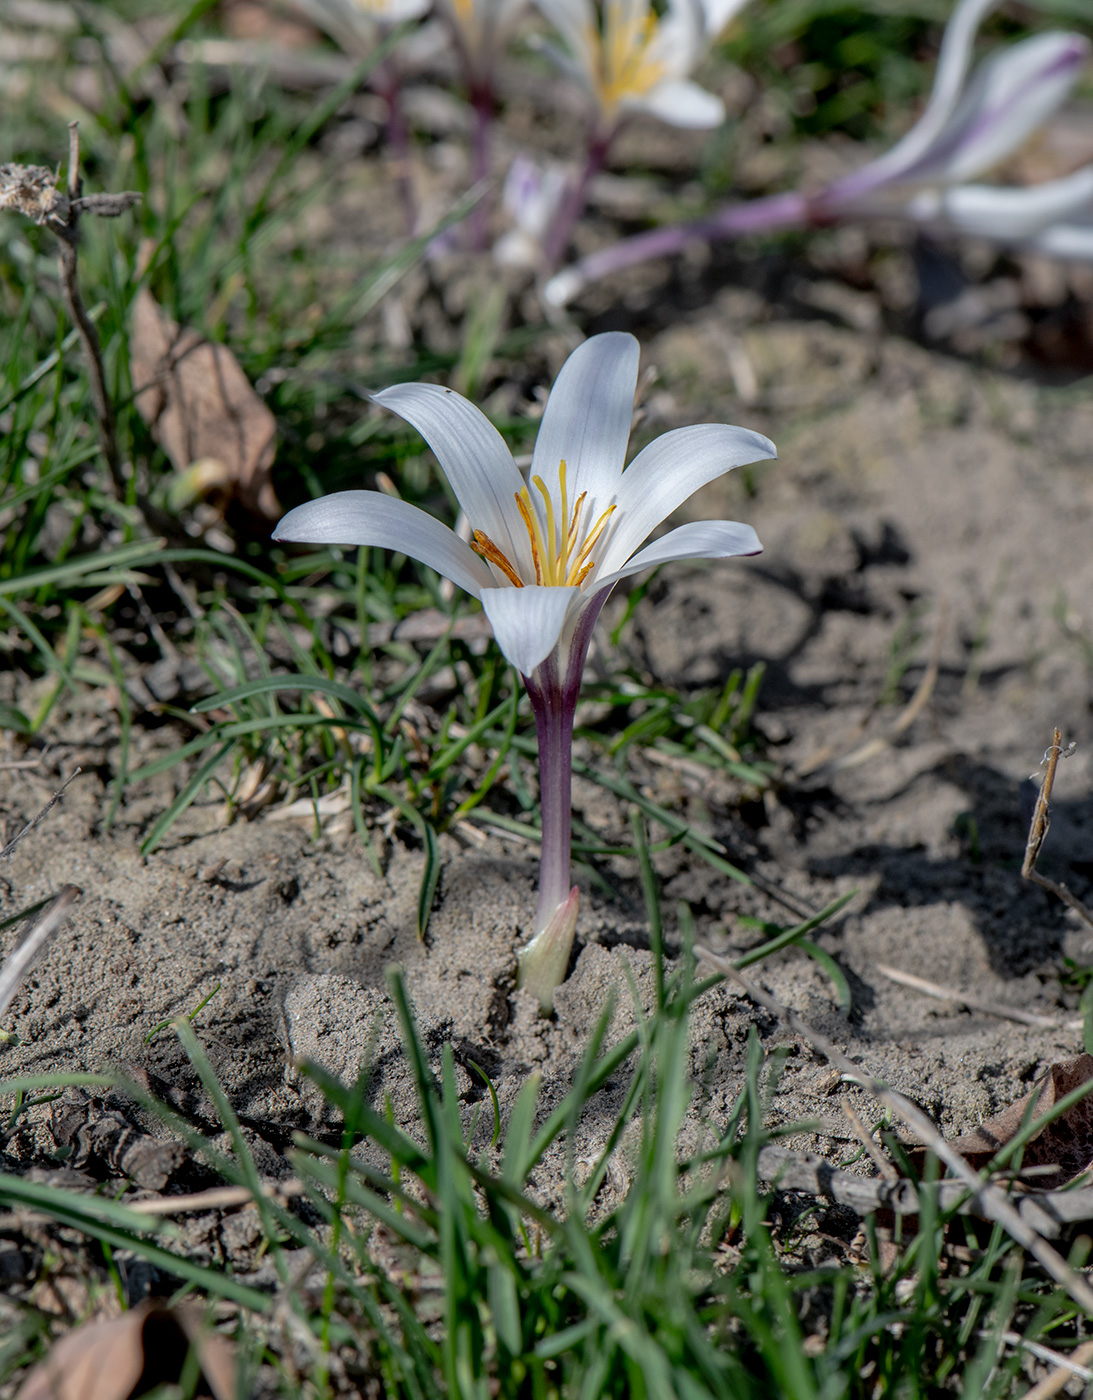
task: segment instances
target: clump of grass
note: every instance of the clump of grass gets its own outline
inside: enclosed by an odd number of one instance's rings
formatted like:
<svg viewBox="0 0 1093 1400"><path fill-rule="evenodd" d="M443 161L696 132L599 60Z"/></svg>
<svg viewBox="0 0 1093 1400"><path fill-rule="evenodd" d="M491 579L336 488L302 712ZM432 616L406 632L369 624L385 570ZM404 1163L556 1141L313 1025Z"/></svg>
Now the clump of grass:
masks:
<svg viewBox="0 0 1093 1400"><path fill-rule="evenodd" d="M33 1210L109 1251L127 1251L155 1268L160 1287L201 1297L236 1341L265 1394L553 1397L614 1395L693 1398L731 1395L828 1399L886 1394L1009 1396L1020 1392L1024 1347L1074 1336L1073 1305L1031 1273L1001 1230L975 1234L974 1223L937 1209L928 1165L917 1227L891 1236L867 1218L862 1256L853 1261L810 1202L761 1187L757 1166L785 1052L750 1035L742 1086L725 1124L695 1151L680 1151L680 1132L700 1086L693 1081L689 1010L719 979L697 980L689 952L663 979L657 1004L630 1034L606 1049L611 1007L604 1008L564 1097L551 1109L538 1104L538 1078L532 1075L504 1115L494 1090L473 1108L461 1098L450 1045L431 1063L397 970L388 980L417 1097L417 1131L407 1134L369 1094L369 1066L347 1085L314 1064L303 1067L341 1124L331 1139L299 1138L287 1161L303 1194L296 1205L261 1179L247 1139L188 1019L175 1027L231 1146L220 1149L167 1106L128 1088L224 1180L249 1192L272 1269L264 1286L194 1262L175 1243L168 1196L161 1219L129 1203L0 1174L0 1200L8 1210ZM597 1092L622 1076L627 1089L582 1183L568 1170L562 1210L540 1206L533 1181L549 1150L573 1144L585 1114L603 1111ZM24 1310L8 1332L0 1362L8 1378L43 1349L43 1320ZM0 1094L42 1094L70 1084L117 1086L110 1075L9 1080ZM605 1177L622 1160L629 1185L615 1205L602 1205Z"/></svg>

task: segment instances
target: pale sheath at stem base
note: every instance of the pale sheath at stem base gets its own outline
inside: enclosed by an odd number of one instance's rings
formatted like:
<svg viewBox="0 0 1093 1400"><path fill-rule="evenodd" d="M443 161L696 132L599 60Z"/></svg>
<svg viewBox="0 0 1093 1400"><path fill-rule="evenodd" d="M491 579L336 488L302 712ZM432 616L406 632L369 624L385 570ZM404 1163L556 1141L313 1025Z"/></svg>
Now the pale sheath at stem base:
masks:
<svg viewBox="0 0 1093 1400"><path fill-rule="evenodd" d="M679 526L648 545L646 538L699 488L743 464L776 456L772 442L756 432L728 425L704 424L672 430L652 442L625 466L639 359L638 341L626 333L610 333L590 338L568 357L549 396L526 483L499 433L479 410L455 392L435 384L397 384L374 397L418 429L435 453L472 528L471 544L418 507L375 491L344 491L295 508L280 522L274 536L278 540L390 548L427 564L480 600L502 652L522 676L535 716L539 746L542 849L536 933L519 955L521 984L535 992L545 1013L568 966L579 900L570 883L572 722L593 627L615 583L636 573L675 560L756 555L762 548L752 527L732 521L699 521Z"/></svg>

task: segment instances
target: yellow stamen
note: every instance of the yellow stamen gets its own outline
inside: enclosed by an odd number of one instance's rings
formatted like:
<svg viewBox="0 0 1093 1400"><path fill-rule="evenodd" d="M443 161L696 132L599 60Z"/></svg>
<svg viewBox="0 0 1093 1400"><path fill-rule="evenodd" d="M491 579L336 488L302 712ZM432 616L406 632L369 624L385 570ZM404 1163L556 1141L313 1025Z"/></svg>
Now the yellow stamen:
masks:
<svg viewBox="0 0 1093 1400"><path fill-rule="evenodd" d="M594 57L594 79L604 111L611 113L626 98L642 97L665 76L664 64L648 54L657 36L660 20L651 8L643 15L628 14L626 5L617 0L607 0L604 9L602 30L589 29L584 39Z"/></svg>
<svg viewBox="0 0 1093 1400"><path fill-rule="evenodd" d="M563 574L567 573L570 553L577 539L577 533L578 523L587 492L582 492L575 503L567 534L564 552L561 562Z"/></svg>
<svg viewBox="0 0 1093 1400"><path fill-rule="evenodd" d="M570 527L565 534L565 543L561 558L561 577L565 578L570 570L570 555L577 540L577 525L581 515L581 508L585 503L585 497L588 496L588 491L581 491L574 506L570 520Z"/></svg>
<svg viewBox="0 0 1093 1400"><path fill-rule="evenodd" d="M560 464L559 477L561 515L556 515L553 497L541 477L533 476L532 482L542 498L545 521L538 511L531 493L526 485L513 496L527 532L537 585L579 587L596 567L596 561L591 557L617 505L613 503L604 510L582 542L580 526L587 492L581 492L570 512L564 458ZM471 547L482 557L501 571L509 582L518 587L526 586L517 567L483 531L474 529Z"/></svg>
<svg viewBox="0 0 1093 1400"><path fill-rule="evenodd" d="M537 584L542 584L543 578L541 559L548 556L538 522L535 518L530 495L526 487L514 495L517 507L520 512L529 535Z"/></svg>
<svg viewBox="0 0 1093 1400"><path fill-rule="evenodd" d="M515 587L524 587L523 582L519 577L515 570L501 550L480 530L473 530L472 547L479 555L500 569Z"/></svg>
<svg viewBox="0 0 1093 1400"><path fill-rule="evenodd" d="M567 472L566 461L563 457L560 462L559 473L560 497L560 528L565 533L568 516ZM572 537L572 527L568 534L564 536L559 547L561 566L564 575L565 564L569 549L569 542Z"/></svg>
<svg viewBox="0 0 1093 1400"><path fill-rule="evenodd" d="M563 543L557 539L552 499L540 476L534 476L533 481L543 498L547 517L545 535L547 546L545 555L546 577L547 584L557 584L556 565Z"/></svg>
<svg viewBox="0 0 1093 1400"><path fill-rule="evenodd" d="M609 519L617 507L614 502L602 513L583 545L572 567L567 583L579 584L587 575L593 566L593 562L589 562L589 556L606 527Z"/></svg>

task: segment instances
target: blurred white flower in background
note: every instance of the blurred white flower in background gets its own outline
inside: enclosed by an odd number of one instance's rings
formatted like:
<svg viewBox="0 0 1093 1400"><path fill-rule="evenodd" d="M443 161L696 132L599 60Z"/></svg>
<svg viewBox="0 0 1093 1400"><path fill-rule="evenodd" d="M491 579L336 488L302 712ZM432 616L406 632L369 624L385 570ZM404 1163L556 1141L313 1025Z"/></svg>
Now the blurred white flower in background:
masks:
<svg viewBox="0 0 1093 1400"><path fill-rule="evenodd" d="M672 125L701 129L716 127L726 118L722 101L689 79L691 74L717 36L746 0L671 0L659 16L648 0L535 0L539 10L564 40L565 49L544 45L560 67L585 88L595 104L602 129L612 131L628 111L646 111Z"/></svg>
<svg viewBox="0 0 1093 1400"><path fill-rule="evenodd" d="M527 5L527 0L436 0L436 12L445 18L453 29L462 53L463 64L471 90L483 83L492 88L492 73L502 49L511 36L516 24Z"/></svg>
<svg viewBox="0 0 1093 1400"><path fill-rule="evenodd" d="M364 57L376 47L386 31L400 24L423 17L431 8L432 0L293 0L294 7L328 35L348 54Z"/></svg>
<svg viewBox="0 0 1093 1400"><path fill-rule="evenodd" d="M502 191L502 211L510 227L494 244L493 257L502 266L537 268L543 263L543 241L565 201L570 185L570 174L566 167L556 162L542 165L521 152L512 160Z"/></svg>
<svg viewBox="0 0 1093 1400"><path fill-rule="evenodd" d="M808 199L813 219L892 215L1009 242L1037 242L1056 226L1093 211L1093 166L1064 178L1030 186L991 186L968 183L1007 160L1040 130L1069 97L1090 56L1091 44L1080 34L1055 30L1035 35L988 57L968 76L976 27L999 0L962 0L945 33L931 97L919 121L889 152Z"/></svg>
<svg viewBox="0 0 1093 1400"><path fill-rule="evenodd" d="M564 305L590 283L652 258L674 254L695 243L883 217L901 219L929 229L974 235L1060 258L1093 260L1093 164L1048 182L1024 186L976 184L977 178L1009 159L1037 133L1068 98L1088 62L1093 45L1082 35L1058 30L1035 35L989 56L969 74L978 25L1000 0L961 0L945 30L930 98L919 120L889 151L849 175L817 189L792 190L751 201L729 204L698 221L654 229L593 253L555 275L543 290L548 304Z"/></svg>

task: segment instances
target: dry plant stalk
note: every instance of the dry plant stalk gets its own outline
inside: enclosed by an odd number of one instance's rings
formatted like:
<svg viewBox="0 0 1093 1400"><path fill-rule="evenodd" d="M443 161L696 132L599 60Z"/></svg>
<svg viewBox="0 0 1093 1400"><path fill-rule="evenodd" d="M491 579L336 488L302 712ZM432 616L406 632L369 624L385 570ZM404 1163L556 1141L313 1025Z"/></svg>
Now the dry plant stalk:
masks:
<svg viewBox="0 0 1093 1400"><path fill-rule="evenodd" d="M1061 731L1055 726L1051 745L1047 752L1047 768L1032 816L1021 873L1024 878L1056 895L1082 918L1088 927L1093 928L1093 912L1064 885L1040 874L1035 866L1050 826L1050 801L1058 763L1064 752Z"/></svg>
<svg viewBox="0 0 1093 1400"><path fill-rule="evenodd" d="M999 1225L1032 1256L1081 1309L1093 1316L1093 1288L1048 1242L1040 1228L1040 1213L1033 1203L1020 1212L1003 1190L983 1179L943 1137L924 1112L903 1095L850 1060L828 1038L740 972L728 960L706 948L695 945L695 956L739 985L751 1000L766 1008L832 1064L846 1079L859 1085L897 1115L961 1183L970 1196L978 1214ZM1049 1234L1053 1228L1050 1217L1043 1215L1043 1229Z"/></svg>
<svg viewBox="0 0 1093 1400"><path fill-rule="evenodd" d="M894 968L879 962L873 965L876 971L895 982L938 1000L953 1002L967 1008L1036 1028L1055 1030L1068 1030L1081 1029L1082 1019L1063 1021L1000 1003L976 994L938 984L901 969Z"/></svg>
<svg viewBox="0 0 1093 1400"><path fill-rule="evenodd" d="M254 1192L247 1186L224 1186L184 1195L151 1197L128 1203L129 1211L157 1217L165 1217L194 1212L198 1213L250 1205L255 1201ZM262 1184L262 1194L269 1198L284 1202L305 1194L306 1188L298 1179L291 1178L285 1181L270 1181Z"/></svg>
<svg viewBox="0 0 1093 1400"><path fill-rule="evenodd" d="M67 883L45 910L24 931L11 954L0 967L0 1018L4 1015L23 981L39 960L53 937L68 919L70 908L81 893L78 887ZM4 1033L0 1032L0 1040L11 1038Z"/></svg>
<svg viewBox="0 0 1093 1400"><path fill-rule="evenodd" d="M0 849L0 860L10 857L19 843L40 824L62 797L68 787L82 772L82 768L78 766L70 776L52 796L42 809L9 840Z"/></svg>
<svg viewBox="0 0 1093 1400"><path fill-rule="evenodd" d="M66 190L57 189L57 176L44 166L0 165L0 207L13 210L48 228L58 238L60 280L65 304L79 336L87 364L92 400L107 464L118 498L125 499L126 484L117 443L114 410L107 388L100 341L95 325L88 315L78 284L79 219L82 213L115 218L141 200L140 194L132 192L83 196L79 163L80 159L78 121L69 123L69 154Z"/></svg>
<svg viewBox="0 0 1093 1400"><path fill-rule="evenodd" d="M1093 1362L1093 1342L1085 1342L1070 1354L1069 1365L1058 1367L1025 1393L1023 1400L1049 1400L1060 1392L1074 1377L1078 1368L1083 1368L1088 1363Z"/></svg>

